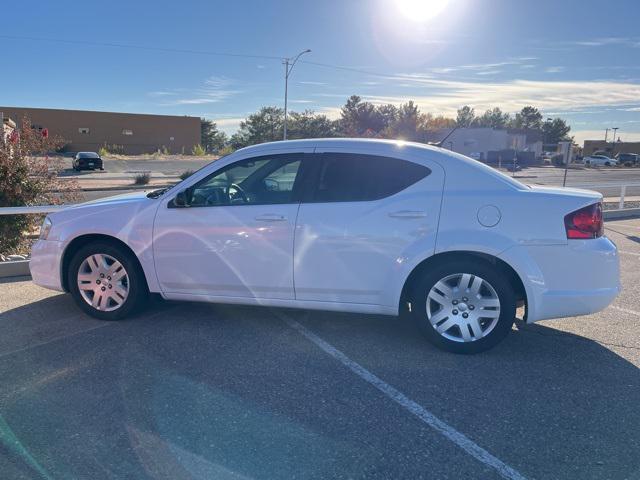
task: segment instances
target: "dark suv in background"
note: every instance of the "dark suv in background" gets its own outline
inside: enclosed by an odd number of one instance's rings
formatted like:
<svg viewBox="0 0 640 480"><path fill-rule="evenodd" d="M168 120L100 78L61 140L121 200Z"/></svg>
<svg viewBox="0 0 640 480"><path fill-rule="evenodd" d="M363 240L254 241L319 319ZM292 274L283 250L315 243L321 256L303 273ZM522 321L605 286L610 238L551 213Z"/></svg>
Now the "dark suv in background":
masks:
<svg viewBox="0 0 640 480"><path fill-rule="evenodd" d="M619 165L623 165L627 166L634 165L634 166L638 164L639 157L637 154L631 153L618 153L616 156Z"/></svg>
<svg viewBox="0 0 640 480"><path fill-rule="evenodd" d="M99 168L100 170L104 170L103 161L97 153L93 152L78 152L73 159L72 164L73 170L79 171L83 169L90 169L94 170Z"/></svg>

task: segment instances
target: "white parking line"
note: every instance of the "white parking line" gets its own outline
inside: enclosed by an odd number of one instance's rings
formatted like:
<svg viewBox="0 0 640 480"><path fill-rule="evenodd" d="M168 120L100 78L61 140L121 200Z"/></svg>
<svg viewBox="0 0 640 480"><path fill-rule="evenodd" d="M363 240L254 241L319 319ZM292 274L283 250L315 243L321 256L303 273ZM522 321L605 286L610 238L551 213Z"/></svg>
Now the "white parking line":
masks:
<svg viewBox="0 0 640 480"><path fill-rule="evenodd" d="M296 321L283 315L283 320L292 328L296 330L321 349L348 368L358 376L378 389L388 397L419 418L426 424L444 436L477 460L494 469L504 478L522 480L526 479L520 473L494 456L467 437L440 419L420 405L348 357L343 353Z"/></svg>
<svg viewBox="0 0 640 480"><path fill-rule="evenodd" d="M611 305L610 308L627 313L635 315L640 317L640 312L616 306L615 305Z"/></svg>

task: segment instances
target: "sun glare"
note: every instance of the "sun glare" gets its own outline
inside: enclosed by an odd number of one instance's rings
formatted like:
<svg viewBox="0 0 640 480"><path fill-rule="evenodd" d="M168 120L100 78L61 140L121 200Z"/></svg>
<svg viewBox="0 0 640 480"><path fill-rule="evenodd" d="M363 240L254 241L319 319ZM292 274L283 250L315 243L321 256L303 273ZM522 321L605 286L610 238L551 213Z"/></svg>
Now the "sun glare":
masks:
<svg viewBox="0 0 640 480"><path fill-rule="evenodd" d="M450 0L394 0L400 13L410 20L418 22L423 22L432 19L441 13L446 7Z"/></svg>

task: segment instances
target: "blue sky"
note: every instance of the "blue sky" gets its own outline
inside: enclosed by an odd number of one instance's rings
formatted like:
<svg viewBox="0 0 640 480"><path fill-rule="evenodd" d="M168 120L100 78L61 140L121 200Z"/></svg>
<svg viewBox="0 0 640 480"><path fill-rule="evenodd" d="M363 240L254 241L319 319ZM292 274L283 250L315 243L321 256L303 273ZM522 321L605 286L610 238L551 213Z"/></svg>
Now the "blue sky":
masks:
<svg viewBox="0 0 640 480"><path fill-rule="evenodd" d="M312 109L334 117L348 96L355 93L371 101L398 103L414 98L425 112L451 114L466 103L481 111L496 105L511 113L530 103L541 108L545 116L562 116L570 122L577 140L604 137L604 128L617 126L622 140L640 140L640 0L453 0L189 1L112 0L99 2L62 0L54 2L42 1L14 2L2 11L3 73L0 77L0 105L81 109L206 116L232 133L241 119L263 105L283 105L283 67L279 58L312 48L296 67L290 79L290 109ZM240 54L247 56L201 54L192 51ZM150 49L97 44L134 45ZM62 43L52 39L91 43ZM441 13L428 19L437 8Z"/></svg>

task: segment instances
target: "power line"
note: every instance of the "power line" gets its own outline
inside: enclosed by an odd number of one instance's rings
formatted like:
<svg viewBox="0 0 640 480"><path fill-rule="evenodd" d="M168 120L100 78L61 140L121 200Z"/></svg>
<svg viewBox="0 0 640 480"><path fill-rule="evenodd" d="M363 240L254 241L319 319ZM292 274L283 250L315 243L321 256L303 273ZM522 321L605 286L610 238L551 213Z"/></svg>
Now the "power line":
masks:
<svg viewBox="0 0 640 480"><path fill-rule="evenodd" d="M346 71L354 72L387 79L397 80L399 77L399 75L386 74L368 71L366 70L353 67L335 65L329 64L310 61L300 61L300 63L327 68Z"/></svg>
<svg viewBox="0 0 640 480"><path fill-rule="evenodd" d="M104 42L100 42L81 40L71 40L41 37L23 36L16 36L0 34L0 38L16 40L22 40L52 42L80 45L98 46L120 48L129 48L150 51L154 51L174 53L181 53L203 55L247 58L277 60L281 60L284 57L263 55L234 53L184 49L179 49L160 47L155 47L139 45Z"/></svg>
<svg viewBox="0 0 640 480"><path fill-rule="evenodd" d="M223 52L208 51L204 50L182 49L170 48L108 42L101 42L82 40L74 40L44 37L24 36L20 36L0 34L0 38L15 40L22 40L61 43L76 45L95 46L115 48L132 49L170 53L181 53L199 55L218 56L272 60L282 61L284 57L277 56ZM353 67L345 66L309 61L300 61L300 63L337 70L354 72L376 77L395 80L399 78L397 75L379 73Z"/></svg>

